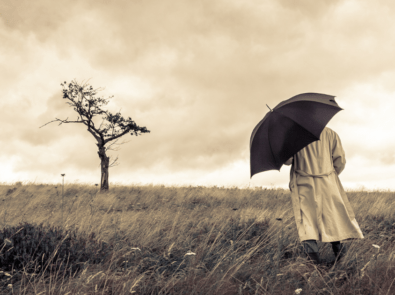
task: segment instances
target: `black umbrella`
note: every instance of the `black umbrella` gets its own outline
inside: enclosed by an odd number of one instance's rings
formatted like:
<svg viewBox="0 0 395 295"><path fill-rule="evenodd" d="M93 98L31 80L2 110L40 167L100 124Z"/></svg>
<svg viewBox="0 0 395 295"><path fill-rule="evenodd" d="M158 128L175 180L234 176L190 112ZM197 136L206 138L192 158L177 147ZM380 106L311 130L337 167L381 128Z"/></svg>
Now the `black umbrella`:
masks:
<svg viewBox="0 0 395 295"><path fill-rule="evenodd" d="M270 170L279 170L286 161L300 150L309 144L319 139L321 132L334 115L342 109L337 104L334 99L334 96L316 93L302 93L282 102L268 112L262 120L257 124L252 133L250 143L250 155L251 177L257 173Z"/></svg>

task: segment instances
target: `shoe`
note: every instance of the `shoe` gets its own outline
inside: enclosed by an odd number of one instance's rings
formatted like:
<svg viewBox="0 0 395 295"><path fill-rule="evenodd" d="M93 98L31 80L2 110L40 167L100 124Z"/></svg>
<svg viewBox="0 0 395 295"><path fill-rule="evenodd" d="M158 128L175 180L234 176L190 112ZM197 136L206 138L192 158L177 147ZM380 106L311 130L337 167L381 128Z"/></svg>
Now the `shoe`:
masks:
<svg viewBox="0 0 395 295"><path fill-rule="evenodd" d="M318 254L318 252L314 252L312 253L307 253L308 259L309 259L315 264L320 264L319 252Z"/></svg>
<svg viewBox="0 0 395 295"><path fill-rule="evenodd" d="M337 261L339 261L345 256L346 252L346 248L344 244L340 243L332 243L332 248L335 255L336 262Z"/></svg>

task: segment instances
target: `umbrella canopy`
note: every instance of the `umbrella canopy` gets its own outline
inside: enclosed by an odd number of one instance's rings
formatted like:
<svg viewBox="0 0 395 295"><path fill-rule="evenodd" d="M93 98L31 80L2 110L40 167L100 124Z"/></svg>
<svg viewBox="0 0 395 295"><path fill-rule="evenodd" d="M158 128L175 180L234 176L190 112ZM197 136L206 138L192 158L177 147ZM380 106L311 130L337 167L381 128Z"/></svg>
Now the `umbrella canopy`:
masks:
<svg viewBox="0 0 395 295"><path fill-rule="evenodd" d="M342 110L334 100L334 96L317 93L302 93L282 102L266 114L253 130L250 141L250 157L251 177L257 173L270 170L280 170L281 166L291 157L304 147L320 138L320 134L327 124L336 113Z"/></svg>

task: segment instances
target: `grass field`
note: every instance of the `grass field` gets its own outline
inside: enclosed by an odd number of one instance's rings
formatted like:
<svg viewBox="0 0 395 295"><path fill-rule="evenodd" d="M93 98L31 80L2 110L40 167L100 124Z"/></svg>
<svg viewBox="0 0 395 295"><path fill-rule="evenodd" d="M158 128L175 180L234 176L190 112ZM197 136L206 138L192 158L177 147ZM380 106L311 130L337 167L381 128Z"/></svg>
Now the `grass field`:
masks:
<svg viewBox="0 0 395 295"><path fill-rule="evenodd" d="M0 223L2 231L0 236L2 264L0 274L1 287L0 294L294 294L298 288L301 294L395 294L395 193L387 191L347 191L348 196L365 239L347 243L348 251L344 259L335 265L330 264L335 259L329 244L319 243L322 264L316 267L306 259L298 239L288 190L278 189L249 189L206 187L123 186L112 186L109 193L100 194L95 186L72 184L64 186L64 202L62 210L62 186L26 184L0 185ZM45 236L45 232L51 232L51 236Z"/></svg>

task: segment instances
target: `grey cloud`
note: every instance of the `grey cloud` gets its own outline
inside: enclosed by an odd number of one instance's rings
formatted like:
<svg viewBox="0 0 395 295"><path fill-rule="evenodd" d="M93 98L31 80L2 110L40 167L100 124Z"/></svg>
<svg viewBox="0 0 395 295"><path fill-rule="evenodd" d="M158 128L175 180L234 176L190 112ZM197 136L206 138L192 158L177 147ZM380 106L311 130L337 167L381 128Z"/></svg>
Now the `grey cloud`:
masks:
<svg viewBox="0 0 395 295"><path fill-rule="evenodd" d="M298 12L303 16L309 18L309 19L320 18L326 15L328 11L332 11L334 7L338 4L342 2L341 0L329 1L324 1L304 0L296 2L294 1L280 0L278 1L281 5L281 6L289 10Z"/></svg>
<svg viewBox="0 0 395 295"><path fill-rule="evenodd" d="M25 0L11 1L13 0L2 0L0 4L0 17L7 28L22 32L27 35L32 33L42 41L46 41L57 29L61 24L81 12L80 6L77 4L80 2L72 2L62 0L58 1L42 0L33 1Z"/></svg>
<svg viewBox="0 0 395 295"><path fill-rule="evenodd" d="M147 165L152 158L152 163L165 159L169 167L200 167L207 164L207 168L217 167L235 159L245 147L252 129L266 111L265 103L273 106L281 100L302 92L328 90L323 92L336 95L336 91L358 79L369 77L382 69L375 62L363 59L366 52L358 53L353 52L353 41L344 40L348 44L331 44L319 37L320 31L326 24L315 16L318 11L321 16L333 11L319 5L314 10L285 8L286 13L279 7L272 8L278 13L279 18L267 20L260 15L255 14L252 7L222 7L218 5L188 6L175 1L153 7L150 3L139 6L116 8L108 13L102 10L101 14L118 28L121 39L118 51L99 50L89 58L95 64L108 69L126 71L125 66L132 68L130 73L137 73L163 91L143 104L151 106L154 114L157 108L161 109L154 120L148 146L144 149L136 139L136 146L148 155L129 159L136 165L140 162ZM160 63L141 62L153 60L169 47L174 51L177 57L174 63L163 68ZM170 99L168 92L177 88L185 95L184 99L193 103L193 108L186 108L181 99ZM221 130L225 128L236 128L241 125L246 126L229 136L223 137ZM149 117L149 107L142 107ZM150 26L151 21L161 25ZM199 95L199 102L193 101ZM330 28L324 29L330 33ZM132 15L133 22L129 21Z"/></svg>
<svg viewBox="0 0 395 295"><path fill-rule="evenodd" d="M348 144L346 152L346 157L350 159L357 157L365 159L370 165L375 166L390 166L395 164L395 144L389 144L385 146L377 147L367 147L360 144L360 142ZM369 136L366 137L369 138Z"/></svg>
<svg viewBox="0 0 395 295"><path fill-rule="evenodd" d="M6 25L9 29L34 36L48 48L56 48L60 58L67 60L70 56L77 55L95 70L99 69L115 79L122 76L137 76L156 90L142 100L131 96L118 96L114 98L123 115L132 117L139 125L147 126L152 132L136 138L128 135L121 139L130 142L121 146L119 152L110 152L113 156L118 155L121 164L116 170L125 172L129 169L145 169L162 165L173 171L188 169L216 169L247 156L250 132L267 111L266 104L273 107L282 100L303 92L321 92L337 96L346 87L356 82L362 82L392 71L394 64L387 58L392 55L393 44L382 40L395 40L394 33L386 28L388 20L361 17L357 15L341 17L336 10L346 1L305 1L283 1L270 2L206 1L118 1L116 5L103 1L82 1L77 5L40 1L34 9L26 2L21 2L24 9L17 9L8 1ZM56 142L72 137L77 131L79 138L72 148L61 147L62 158L59 163L83 169L97 165L96 146L83 126L61 125L54 123L38 130L18 128L19 139L32 146L55 146ZM64 103L60 92L49 97L43 113L34 117L34 122L39 126L55 118L77 118L71 108ZM71 78L85 79L76 68ZM392 159L387 149L383 147L384 158ZM361 147L350 146L351 156ZM378 7L379 11L385 11L387 3ZM82 152L77 146L90 145ZM107 85L97 85L93 76L92 83L94 87ZM117 89L107 89L109 94L115 93ZM49 164L42 163L43 167L49 168ZM50 81L57 84L63 81Z"/></svg>
<svg viewBox="0 0 395 295"><path fill-rule="evenodd" d="M395 146L391 146L393 147L387 147L387 149L382 153L380 153L380 163L384 165L394 165L395 163L395 154L394 149L395 151Z"/></svg>
<svg viewBox="0 0 395 295"><path fill-rule="evenodd" d="M79 135L70 136L58 140L56 144L52 144L46 147L33 145L25 141L20 141L17 147L13 152L13 155L23 155L23 157L19 157L12 169L16 172L30 171L36 173L58 174L59 169L67 169L84 172L101 169L98 166L100 161L95 151L95 147L89 138L83 136Z"/></svg>

